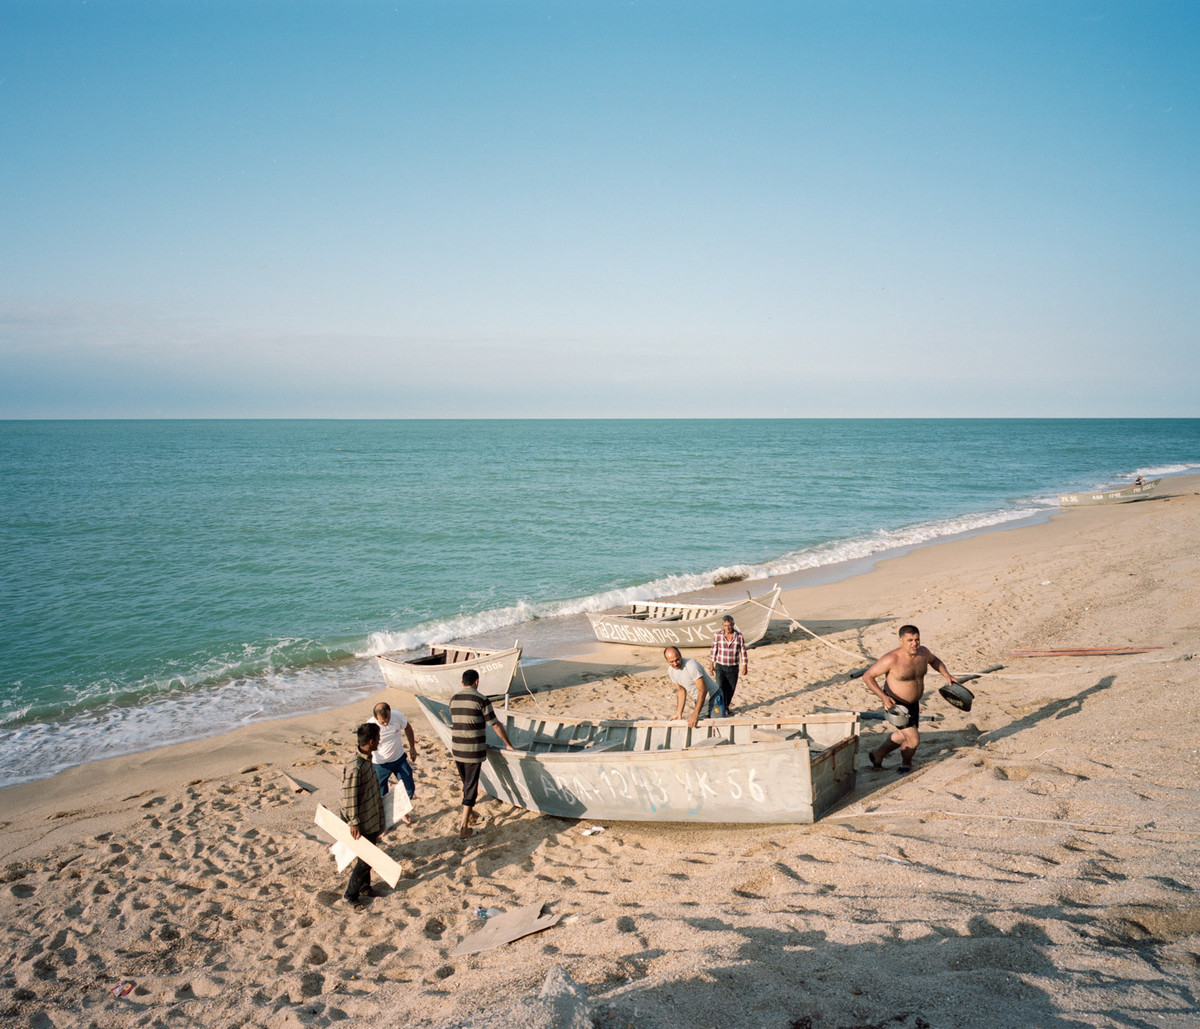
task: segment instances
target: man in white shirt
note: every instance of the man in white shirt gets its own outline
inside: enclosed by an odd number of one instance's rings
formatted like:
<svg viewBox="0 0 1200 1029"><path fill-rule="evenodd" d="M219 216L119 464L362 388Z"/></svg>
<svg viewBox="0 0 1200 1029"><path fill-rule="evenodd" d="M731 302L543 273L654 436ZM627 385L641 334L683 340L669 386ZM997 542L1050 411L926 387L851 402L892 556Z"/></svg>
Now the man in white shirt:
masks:
<svg viewBox="0 0 1200 1029"><path fill-rule="evenodd" d="M684 716L685 703L694 703L694 709L688 720L689 727L695 727L700 718L712 718L714 702L719 703L720 691L709 675L695 659L683 659L679 650L674 647L668 647L663 652L668 665L668 675L675 684L677 693L677 706L674 719L678 720Z"/></svg>
<svg viewBox="0 0 1200 1029"><path fill-rule="evenodd" d="M373 760L382 795L386 795L389 789L389 780L393 773L404 786L410 799L414 796L415 788L412 768L409 761L409 755L415 761L416 754L414 730L404 714L398 711L393 712L387 702L381 702L374 707L374 716L369 722L380 727L380 743L373 755ZM402 740L402 735L407 738L408 750L407 755ZM405 824L412 824L408 815L404 817Z"/></svg>

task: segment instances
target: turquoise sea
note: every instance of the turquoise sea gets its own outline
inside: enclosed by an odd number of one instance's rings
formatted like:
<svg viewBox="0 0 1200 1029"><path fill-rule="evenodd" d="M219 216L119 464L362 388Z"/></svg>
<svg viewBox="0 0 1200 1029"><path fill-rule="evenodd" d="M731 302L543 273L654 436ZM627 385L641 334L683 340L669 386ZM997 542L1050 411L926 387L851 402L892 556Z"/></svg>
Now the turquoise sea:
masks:
<svg viewBox="0 0 1200 1029"><path fill-rule="evenodd" d="M223 731L248 721L332 707L372 693L382 684L372 656L457 638L504 646L519 638L528 661L588 638L582 611L701 588L722 572L769 579L1037 516L1057 508L1057 493L1200 469L1200 419L1170 420L929 420L227 421L0 421L0 786L38 778L78 763Z"/></svg>

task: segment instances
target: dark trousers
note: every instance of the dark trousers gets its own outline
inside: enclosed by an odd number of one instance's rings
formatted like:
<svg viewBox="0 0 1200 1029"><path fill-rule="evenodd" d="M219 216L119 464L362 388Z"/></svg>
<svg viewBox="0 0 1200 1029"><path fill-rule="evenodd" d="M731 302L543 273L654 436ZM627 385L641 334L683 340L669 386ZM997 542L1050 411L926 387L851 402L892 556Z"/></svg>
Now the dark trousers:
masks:
<svg viewBox="0 0 1200 1029"><path fill-rule="evenodd" d="M369 887L371 868L367 862L358 858L352 870L351 876L345 892L346 899L356 900L363 890ZM373 834L362 833L361 838L373 844L377 843L381 834L377 833Z"/></svg>
<svg viewBox="0 0 1200 1029"><path fill-rule="evenodd" d="M730 709L733 696L737 685L739 674L739 665L729 665L715 664L715 681L723 696L726 713Z"/></svg>
<svg viewBox="0 0 1200 1029"><path fill-rule="evenodd" d="M473 808L477 800L480 777L483 762L473 763L455 762L462 782L462 803L464 807Z"/></svg>

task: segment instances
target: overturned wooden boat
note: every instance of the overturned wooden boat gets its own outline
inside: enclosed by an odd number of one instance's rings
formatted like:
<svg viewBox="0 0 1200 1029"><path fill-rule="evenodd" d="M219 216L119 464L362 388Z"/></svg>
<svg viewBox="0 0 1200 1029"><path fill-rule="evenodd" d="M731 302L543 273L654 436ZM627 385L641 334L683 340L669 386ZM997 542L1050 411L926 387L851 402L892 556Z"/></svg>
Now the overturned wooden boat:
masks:
<svg viewBox="0 0 1200 1029"><path fill-rule="evenodd" d="M388 686L423 696L450 698L461 689L462 673L469 669L475 669L480 675L479 691L489 697L501 697L507 695L521 655L521 649L517 646L503 650L434 645L427 656L401 660L384 655L377 658L384 679Z"/></svg>
<svg viewBox="0 0 1200 1029"><path fill-rule="evenodd" d="M486 792L515 806L558 817L642 821L726 823L812 823L855 789L860 716L850 711L777 718L735 717L702 721L693 729L684 721L571 719L497 710L515 750L507 751L489 726L488 751L480 776ZM448 704L429 698L417 698L431 725L448 749L452 743Z"/></svg>
<svg viewBox="0 0 1200 1029"><path fill-rule="evenodd" d="M1123 503L1144 499L1156 489L1162 479L1156 479L1118 489L1091 493L1063 494L1057 498L1061 507L1088 506Z"/></svg>
<svg viewBox="0 0 1200 1029"><path fill-rule="evenodd" d="M775 606L782 591L779 585L767 593L741 601L706 605L653 601L632 603L627 611L619 613L587 613L595 634L600 641L636 645L671 646L698 648L711 646L714 636L721 628L723 618L728 615L734 618L736 628L741 631L748 647L765 636Z"/></svg>

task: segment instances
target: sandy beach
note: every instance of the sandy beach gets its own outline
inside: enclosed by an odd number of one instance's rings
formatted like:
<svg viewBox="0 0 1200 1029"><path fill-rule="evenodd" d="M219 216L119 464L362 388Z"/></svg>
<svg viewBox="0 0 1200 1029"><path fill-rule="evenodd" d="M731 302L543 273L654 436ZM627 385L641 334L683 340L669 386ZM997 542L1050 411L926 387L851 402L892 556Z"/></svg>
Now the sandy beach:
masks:
<svg viewBox="0 0 1200 1029"><path fill-rule="evenodd" d="M381 687L379 694L412 718L419 743L414 825L393 830L382 843L406 874L360 912L336 903L345 884L312 817L319 802L337 811L341 769L373 701L84 766L1 792L0 1015L5 1026L25 1027L564 1026L777 1026L783 1029L1143 1026L1178 1028L1200 1025L1200 708L1200 475L1164 480L1161 497L1135 504L1064 511L1047 522L922 547L847 580L785 592L785 609L820 640L777 617L738 689L737 713L878 710L869 691L848 674L894 646L897 626L910 621L955 674L1004 665L974 681L975 707L966 714L939 700L931 677L913 775L870 769L865 752L884 738L881 722L865 722L855 794L814 826L711 826L602 822L603 833L582 835L591 824L539 816L488 799L479 806L484 827L465 843L457 840L458 776L410 698ZM601 717L669 716L675 703L658 650L599 644L585 656L530 665L524 674L536 691L513 706ZM468 957L450 956L459 942L485 925L476 908L513 909L539 902L562 919L544 932ZM1014 658L1016 649L1155 647L1132 655Z"/></svg>

